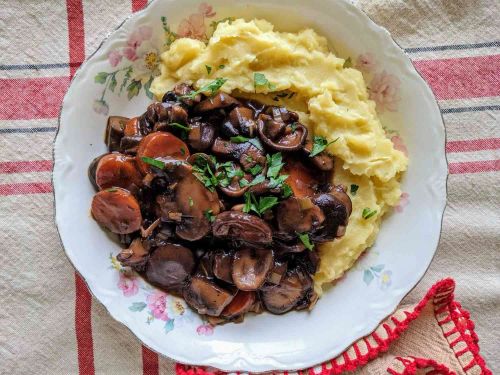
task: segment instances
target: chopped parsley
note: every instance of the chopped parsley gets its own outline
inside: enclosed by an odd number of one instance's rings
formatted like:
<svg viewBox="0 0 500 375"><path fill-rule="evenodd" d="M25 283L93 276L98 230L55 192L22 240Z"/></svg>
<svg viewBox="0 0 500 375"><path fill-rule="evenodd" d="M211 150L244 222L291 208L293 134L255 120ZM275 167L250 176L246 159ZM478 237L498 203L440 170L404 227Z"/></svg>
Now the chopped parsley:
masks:
<svg viewBox="0 0 500 375"><path fill-rule="evenodd" d="M146 163L159 169L164 169L166 164L161 161L148 157L141 157L141 160Z"/></svg>
<svg viewBox="0 0 500 375"><path fill-rule="evenodd" d="M373 210L369 208L364 208L362 212L362 217L366 220L374 216L377 212L377 210Z"/></svg>
<svg viewBox="0 0 500 375"><path fill-rule="evenodd" d="M290 126L293 134L294 132L295 134L295 132L297 128L298 124L297 122L293 122Z"/></svg>
<svg viewBox="0 0 500 375"><path fill-rule="evenodd" d="M249 138L239 135L230 138L230 141L236 143L244 143L250 140L249 139Z"/></svg>
<svg viewBox="0 0 500 375"><path fill-rule="evenodd" d="M119 190L115 188L109 188L104 190L107 192L116 192Z"/></svg>
<svg viewBox="0 0 500 375"><path fill-rule="evenodd" d="M218 78L213 81L190 93L181 97L182 98L190 99L194 99L198 94L202 93L206 94L209 93L208 97L209 96L213 96L227 81L227 79L225 78Z"/></svg>
<svg viewBox="0 0 500 375"><path fill-rule="evenodd" d="M314 248L314 244L311 243L309 236L307 233L297 233L298 236L301 241L307 249L312 251Z"/></svg>
<svg viewBox="0 0 500 375"><path fill-rule="evenodd" d="M324 151L329 145L334 143L341 137L339 137L334 140L330 142L327 141L325 137L319 136L314 136L313 141L313 147L311 152L308 157L313 157Z"/></svg>
<svg viewBox="0 0 500 375"><path fill-rule="evenodd" d="M268 185L270 189L279 188L281 188L284 182L289 176L290 175L281 175L276 178L271 177L270 180L269 185Z"/></svg>
<svg viewBox="0 0 500 375"><path fill-rule="evenodd" d="M265 87L269 89L269 90L273 90L277 87L269 81L264 74L260 73L254 73L254 87L256 91L259 87L261 88Z"/></svg>
<svg viewBox="0 0 500 375"><path fill-rule="evenodd" d="M226 67L224 66L226 65L222 64L218 66L219 69L223 69Z"/></svg>
<svg viewBox="0 0 500 375"><path fill-rule="evenodd" d="M255 176L259 174L263 169L263 167L261 165L257 164L251 168L249 169L251 170L249 170L251 174Z"/></svg>
<svg viewBox="0 0 500 375"><path fill-rule="evenodd" d="M278 176L281 169L284 165L282 161L282 154L279 152L272 155L266 155L267 159L268 167L267 174L266 174L268 178L275 178Z"/></svg>
<svg viewBox="0 0 500 375"><path fill-rule="evenodd" d="M211 27L215 30L221 22L222 23L227 22L231 25L235 20L235 17L228 17L221 19L217 21L214 21L210 23L210 27Z"/></svg>
<svg viewBox="0 0 500 375"><path fill-rule="evenodd" d="M355 196L356 195L359 188L359 186L355 184L351 184L350 187L350 191L352 196Z"/></svg>
<svg viewBox="0 0 500 375"><path fill-rule="evenodd" d="M293 195L293 191L289 185L284 183L282 186L282 197L285 199Z"/></svg>
<svg viewBox="0 0 500 375"><path fill-rule="evenodd" d="M170 123L169 125L176 128L189 132L192 129L187 126L183 125L182 125L178 123L172 122L174 123Z"/></svg>
<svg viewBox="0 0 500 375"><path fill-rule="evenodd" d="M206 71L207 69L207 73L209 76L212 70L212 67L208 65L205 65Z"/></svg>
<svg viewBox="0 0 500 375"><path fill-rule="evenodd" d="M193 207L194 203L194 202L191 196L188 198L189 206L189 207Z"/></svg>
<svg viewBox="0 0 500 375"><path fill-rule="evenodd" d="M210 222L216 221L215 220L215 215L214 215L212 210L210 209L203 212L203 213L205 217Z"/></svg>
<svg viewBox="0 0 500 375"><path fill-rule="evenodd" d="M264 149L258 138L252 138L247 141L250 143L254 146L261 151L264 151Z"/></svg>
<svg viewBox="0 0 500 375"><path fill-rule="evenodd" d="M180 151L182 155L185 155L186 153L186 151L183 146L182 148L181 146Z"/></svg>
<svg viewBox="0 0 500 375"><path fill-rule="evenodd" d="M255 212L260 216L273 207L279 203L277 197L271 196L259 197L258 201L254 194L250 193L251 192L246 192L244 196L245 200L245 204L243 208L244 212L248 213L251 211Z"/></svg>
<svg viewBox="0 0 500 375"><path fill-rule="evenodd" d="M351 57L349 57L344 61L343 68L351 68L353 66Z"/></svg>
<svg viewBox="0 0 500 375"><path fill-rule="evenodd" d="M249 181L245 179L241 179L239 182L240 187L247 187L245 186L251 187L261 183L265 181L265 179L264 175L259 175L256 177L250 182Z"/></svg>

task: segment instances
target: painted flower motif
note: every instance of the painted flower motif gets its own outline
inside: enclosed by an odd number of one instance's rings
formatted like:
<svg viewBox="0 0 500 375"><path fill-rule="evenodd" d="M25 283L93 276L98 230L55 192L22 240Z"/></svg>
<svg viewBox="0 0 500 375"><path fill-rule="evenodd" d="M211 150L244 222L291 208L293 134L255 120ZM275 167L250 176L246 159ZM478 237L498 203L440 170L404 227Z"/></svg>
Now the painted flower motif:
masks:
<svg viewBox="0 0 500 375"><path fill-rule="evenodd" d="M406 207L409 203L409 194L405 192L403 192L400 197L399 203L395 207L396 212L400 213L403 212L405 206Z"/></svg>
<svg viewBox="0 0 500 375"><path fill-rule="evenodd" d="M355 67L363 72L370 73L375 71L378 65L378 62L375 57L371 52L370 52L363 54L359 55L357 59L356 65Z"/></svg>
<svg viewBox="0 0 500 375"><path fill-rule="evenodd" d="M179 25L177 32L178 36L183 37L191 38L201 40L205 40L207 39L205 22L205 18L210 18L215 16L216 14L211 6L206 3L201 3L198 8L198 12L192 14L187 18L183 19Z"/></svg>
<svg viewBox="0 0 500 375"><path fill-rule="evenodd" d="M110 52L108 56L108 60L110 64L112 67L116 67L121 61L123 56L122 56L118 50L114 50Z"/></svg>
<svg viewBox="0 0 500 375"><path fill-rule="evenodd" d="M408 150L404 142L400 136L398 135L396 135L391 137L391 140L393 144L395 149L400 151L407 156L408 156Z"/></svg>
<svg viewBox="0 0 500 375"><path fill-rule="evenodd" d="M144 85L151 77L159 74L160 53L150 41L142 42L135 52L136 58L133 63L133 75L135 80L140 80Z"/></svg>
<svg viewBox="0 0 500 375"><path fill-rule="evenodd" d="M138 281L135 277L128 275L124 273L120 273L119 275L118 288L122 291L124 296L127 297L133 296L137 294L139 289L139 285Z"/></svg>
<svg viewBox="0 0 500 375"><path fill-rule="evenodd" d="M371 82L369 90L370 90L370 99L374 100L377 106L377 110L380 112L384 112L385 110L393 112L397 111L400 98L400 80L394 75L388 73L384 70L383 72L376 74Z"/></svg>
<svg viewBox="0 0 500 375"><path fill-rule="evenodd" d="M164 292L156 291L152 294L148 295L146 300L148 308L150 309L152 314L154 318L166 321L168 320L167 308L166 305L167 300L167 296Z"/></svg>
<svg viewBox="0 0 500 375"><path fill-rule="evenodd" d="M101 99L102 100L95 100L93 103L93 111L99 114L108 115L109 110L109 106L108 105L105 101Z"/></svg>
<svg viewBox="0 0 500 375"><path fill-rule="evenodd" d="M131 61L135 61L137 58L136 52L136 48L132 47L126 47L122 49L122 53L124 57Z"/></svg>
<svg viewBox="0 0 500 375"><path fill-rule="evenodd" d="M214 327L212 325L208 324L205 324L198 326L196 330L198 334L199 335L206 336L210 336L212 335L214 331Z"/></svg>
<svg viewBox="0 0 500 375"><path fill-rule="evenodd" d="M140 45L143 41L151 39L153 32L151 27L149 26L143 25L132 32L129 37L127 41L127 45L135 49L136 48Z"/></svg>
<svg viewBox="0 0 500 375"><path fill-rule="evenodd" d="M385 290L389 288L392 283L392 271L388 270L386 270L381 273L379 278L380 288L383 290Z"/></svg>

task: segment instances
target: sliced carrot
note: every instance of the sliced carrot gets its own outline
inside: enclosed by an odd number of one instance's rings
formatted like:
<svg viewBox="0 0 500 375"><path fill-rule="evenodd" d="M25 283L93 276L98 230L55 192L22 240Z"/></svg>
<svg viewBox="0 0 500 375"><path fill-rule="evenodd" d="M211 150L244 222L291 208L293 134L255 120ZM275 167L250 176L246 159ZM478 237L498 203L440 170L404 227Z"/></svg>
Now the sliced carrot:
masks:
<svg viewBox="0 0 500 375"><path fill-rule="evenodd" d="M142 185L142 176L137 167L135 158L118 153L114 153L103 156L100 160L97 166L96 173L96 183L100 189L105 189L113 187L120 187L129 190L133 190Z"/></svg>
<svg viewBox="0 0 500 375"><path fill-rule="evenodd" d="M148 135L142 139L139 145L137 153L137 161L140 171L144 174L150 173L150 165L146 163L142 160L142 157L156 158L161 157L166 157L168 156L180 160L186 160L190 155L188 147L183 141L172 134L167 132L155 132Z"/></svg>

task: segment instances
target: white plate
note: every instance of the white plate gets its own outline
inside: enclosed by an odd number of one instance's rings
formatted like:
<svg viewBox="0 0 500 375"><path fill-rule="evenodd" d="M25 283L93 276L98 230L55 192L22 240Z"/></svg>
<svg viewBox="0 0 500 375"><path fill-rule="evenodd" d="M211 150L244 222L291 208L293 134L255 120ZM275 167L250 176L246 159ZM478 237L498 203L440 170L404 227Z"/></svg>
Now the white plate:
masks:
<svg viewBox="0 0 500 375"><path fill-rule="evenodd" d="M359 338L369 333L392 311L423 275L431 261L439 239L442 215L446 200L447 167L444 150L445 134L440 112L432 93L404 53L394 42L386 30L376 25L362 12L346 1L323 0L282 2L262 0L232 1L214 0L210 5L191 0L157 1L124 22L79 69L64 99L54 151L55 160L53 177L56 206L56 222L68 257L87 282L92 292L105 306L113 317L127 326L147 347L183 363L213 366L225 370L267 371L274 369L297 369L309 367L334 357ZM162 20L163 15L171 31L202 37L212 21L227 17L264 17L275 23L278 29L286 31L309 25L329 39L332 47L343 57L351 57L355 65L362 63L372 94L385 109L380 118L398 148L407 148L410 164L402 184L405 194L397 211L386 217L375 245L340 282L328 290L311 313L295 312L280 316L265 314L248 317L243 324L230 324L212 329L185 306L184 302L150 287L139 278L123 273L110 256L118 253L119 247L89 216L89 207L94 192L87 178L87 168L92 159L106 151L103 141L106 113L127 116L140 115L150 101L144 88L151 73L144 63L144 57L161 49L167 35ZM143 85L127 83L121 95L117 94L130 65L132 77L142 74ZM114 76L117 85L113 94L110 89ZM106 84L95 82L96 75L103 81L107 76ZM114 75L98 74L120 70Z"/></svg>

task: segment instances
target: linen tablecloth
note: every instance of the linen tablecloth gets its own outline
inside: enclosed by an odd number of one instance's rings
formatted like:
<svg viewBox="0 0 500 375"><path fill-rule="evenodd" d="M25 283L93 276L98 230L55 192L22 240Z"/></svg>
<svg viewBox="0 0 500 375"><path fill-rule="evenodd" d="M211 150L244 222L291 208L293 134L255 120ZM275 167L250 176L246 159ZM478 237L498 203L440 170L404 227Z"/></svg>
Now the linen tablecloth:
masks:
<svg viewBox="0 0 500 375"><path fill-rule="evenodd" d="M57 118L62 98L76 69L97 47L103 38L131 13L145 7L146 0L119 0L108 2L97 0L0 0L0 303L0 374L170 374L174 372L174 362L157 355L146 348L123 326L113 320L99 303L91 297L85 285L64 256L53 221L53 200L51 182L52 144L58 124ZM377 23L387 28L412 59L416 67L433 89L441 107L447 131L447 155L449 163L448 204L444 217L442 237L435 258L423 279L402 304L417 304L436 280L451 276L456 282L455 296L471 314L480 340L481 353L492 372L500 372L500 278L500 219L499 212L500 160L500 2L496 0L387 0L373 1L364 0L355 2ZM412 333L408 332L398 340L406 343L419 335L417 324ZM379 373L368 367L361 373Z"/></svg>

